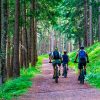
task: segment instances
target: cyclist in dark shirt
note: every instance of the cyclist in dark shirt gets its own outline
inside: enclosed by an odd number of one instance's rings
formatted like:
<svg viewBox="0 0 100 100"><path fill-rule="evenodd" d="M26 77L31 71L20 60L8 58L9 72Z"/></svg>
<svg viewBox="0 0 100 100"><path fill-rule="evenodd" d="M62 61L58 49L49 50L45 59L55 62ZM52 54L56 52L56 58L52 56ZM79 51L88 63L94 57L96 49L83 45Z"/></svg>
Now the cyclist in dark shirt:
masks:
<svg viewBox="0 0 100 100"><path fill-rule="evenodd" d="M59 67L59 76L60 74L61 67L60 69L61 63L61 56L62 58L60 51L59 53L58 48L54 48L56 49L52 52L52 60L53 70L55 73L55 69L56 63ZM55 78L54 74L53 76L53 80Z"/></svg>

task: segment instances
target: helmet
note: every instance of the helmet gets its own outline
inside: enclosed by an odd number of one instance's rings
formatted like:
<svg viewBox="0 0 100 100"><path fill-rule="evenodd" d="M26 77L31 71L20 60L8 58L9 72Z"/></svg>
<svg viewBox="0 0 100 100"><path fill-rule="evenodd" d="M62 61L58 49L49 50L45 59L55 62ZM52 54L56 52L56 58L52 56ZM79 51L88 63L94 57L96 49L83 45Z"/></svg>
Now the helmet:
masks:
<svg viewBox="0 0 100 100"><path fill-rule="evenodd" d="M84 49L84 46L81 46L80 49Z"/></svg>

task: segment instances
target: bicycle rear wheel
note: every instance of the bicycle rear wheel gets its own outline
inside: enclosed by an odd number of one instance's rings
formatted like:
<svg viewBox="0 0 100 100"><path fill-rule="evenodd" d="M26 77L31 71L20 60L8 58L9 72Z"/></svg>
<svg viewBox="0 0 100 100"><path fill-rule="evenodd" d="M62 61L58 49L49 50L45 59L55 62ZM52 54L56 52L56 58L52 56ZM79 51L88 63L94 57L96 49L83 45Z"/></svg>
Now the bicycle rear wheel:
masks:
<svg viewBox="0 0 100 100"><path fill-rule="evenodd" d="M84 77L85 79L84 74L84 70L83 68L80 74L80 84L84 84Z"/></svg>
<svg viewBox="0 0 100 100"><path fill-rule="evenodd" d="M55 82L58 83L58 77L59 79L58 72L58 68L56 64L55 69Z"/></svg>

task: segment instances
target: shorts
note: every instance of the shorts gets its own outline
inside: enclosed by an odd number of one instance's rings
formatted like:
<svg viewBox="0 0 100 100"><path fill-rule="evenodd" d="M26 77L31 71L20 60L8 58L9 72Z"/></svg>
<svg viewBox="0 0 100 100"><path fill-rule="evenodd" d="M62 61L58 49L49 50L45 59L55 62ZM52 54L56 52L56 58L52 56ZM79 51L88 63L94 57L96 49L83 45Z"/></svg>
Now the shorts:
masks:
<svg viewBox="0 0 100 100"><path fill-rule="evenodd" d="M52 64L55 68L56 64L59 66L61 66L61 61L60 60L56 60L52 62Z"/></svg>
<svg viewBox="0 0 100 100"><path fill-rule="evenodd" d="M64 61L62 64L63 68L66 64L68 67L68 62L65 63Z"/></svg>
<svg viewBox="0 0 100 100"><path fill-rule="evenodd" d="M85 68L86 64L86 60L84 59L82 60L80 60L78 64L78 68L81 69L83 69L84 66Z"/></svg>

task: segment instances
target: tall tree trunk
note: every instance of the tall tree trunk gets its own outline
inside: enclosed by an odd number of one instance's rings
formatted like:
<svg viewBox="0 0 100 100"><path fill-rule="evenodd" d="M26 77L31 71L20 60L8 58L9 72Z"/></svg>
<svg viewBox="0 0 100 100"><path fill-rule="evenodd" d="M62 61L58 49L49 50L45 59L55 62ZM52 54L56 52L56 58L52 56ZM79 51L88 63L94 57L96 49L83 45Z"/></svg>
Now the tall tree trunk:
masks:
<svg viewBox="0 0 100 100"><path fill-rule="evenodd" d="M2 84L2 80L1 71L1 0L0 1L0 86Z"/></svg>
<svg viewBox="0 0 100 100"><path fill-rule="evenodd" d="M32 35L32 25L31 27L32 23L32 18L31 15L29 21L30 19L30 28L28 34L28 59L30 64L31 62L31 56L32 46L31 48L32 41L32 37L31 39ZM30 14L32 11L32 4L30 7Z"/></svg>
<svg viewBox="0 0 100 100"><path fill-rule="evenodd" d="M19 24L20 10L20 0L16 0L15 5L15 27L14 40L14 52L13 65L13 77L17 77L20 76L20 72L19 59Z"/></svg>
<svg viewBox="0 0 100 100"><path fill-rule="evenodd" d="M22 40L23 28L23 18L22 20L23 14L23 5L22 4L24 3L19 3L21 4L20 7L20 17L21 19L20 26L19 39L19 61L21 69L23 66L23 60L22 47L23 43L22 45Z"/></svg>
<svg viewBox="0 0 100 100"><path fill-rule="evenodd" d="M26 22L26 0L24 0L23 9L24 13L23 11L23 21L24 19L23 28L23 39L22 37L23 41L23 47L24 45L23 54L23 65L26 67L28 67L28 58L27 60L28 56L28 46L27 35Z"/></svg>
<svg viewBox="0 0 100 100"><path fill-rule="evenodd" d="M10 72L10 77L13 77L13 63L14 51L14 44L13 46L14 40L12 39L10 43L11 45L11 49L10 62L10 69L11 67Z"/></svg>
<svg viewBox="0 0 100 100"><path fill-rule="evenodd" d="M7 39L7 66L6 64L7 68L7 78L10 78L11 76L11 71L10 58L10 36L8 34Z"/></svg>
<svg viewBox="0 0 100 100"><path fill-rule="evenodd" d="M11 50L10 37L10 32L9 34L10 31L8 31L7 37L6 50L6 58L7 64L6 62L7 70L7 78L10 79L8 78L12 77L12 69L10 61L11 61ZM9 19L10 15L9 11L10 13L10 2L8 0L8 5L7 3L8 7L7 8L8 12L7 10L8 16L8 30L10 30L11 26L10 28L10 20Z"/></svg>
<svg viewBox="0 0 100 100"><path fill-rule="evenodd" d="M32 41L31 48L32 46L31 53L31 64L34 66L36 63L36 53L35 55L36 51L36 42L37 44L36 39L37 38L36 35L37 37L36 32L36 28L35 30L36 26L35 27L36 24L35 15L34 16L32 13L32 17L31 28L31 34L32 32L31 41L32 39L31 43ZM34 12L34 15L35 13L35 3L36 1L35 0L31 0L31 12Z"/></svg>
<svg viewBox="0 0 100 100"><path fill-rule="evenodd" d="M84 45L87 46L88 46L88 25L87 12L87 8L88 10L87 5L87 0L84 0Z"/></svg>
<svg viewBox="0 0 100 100"><path fill-rule="evenodd" d="M89 26L90 24L89 33L89 45L92 45L93 43L93 38L92 25L92 5L90 5L89 9L90 21ZM90 4L92 1L90 0Z"/></svg>
<svg viewBox="0 0 100 100"><path fill-rule="evenodd" d="M2 18L1 23L1 70L2 80L3 84L5 82L7 77L6 64L6 43L7 29L8 22L7 17L7 0L1 0L1 20Z"/></svg>
<svg viewBox="0 0 100 100"><path fill-rule="evenodd" d="M23 65L23 61L22 48L22 28L20 29L19 40L19 62L21 68Z"/></svg>

